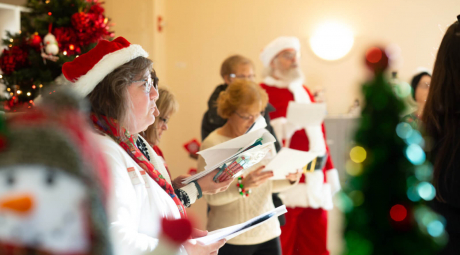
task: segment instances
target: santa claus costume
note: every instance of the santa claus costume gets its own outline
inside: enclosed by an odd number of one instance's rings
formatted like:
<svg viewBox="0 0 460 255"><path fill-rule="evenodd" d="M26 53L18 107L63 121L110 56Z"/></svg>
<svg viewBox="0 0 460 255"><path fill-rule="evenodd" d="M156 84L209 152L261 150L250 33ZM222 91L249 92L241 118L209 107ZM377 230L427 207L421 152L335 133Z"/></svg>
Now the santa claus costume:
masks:
<svg viewBox="0 0 460 255"><path fill-rule="evenodd" d="M303 79L289 82L276 79L271 76L267 76L261 85L269 95L269 102L277 109L270 113L271 123L278 138L283 142L284 146L301 151L311 151L321 155L317 158L316 168L305 171L298 185L280 194L284 203L288 208L286 215L286 225L282 226L281 242L284 255L300 254L305 255L328 255L327 244L327 210L333 209L332 195L340 189L340 184L337 172L333 165L326 142L324 125L298 127L288 122L286 118L289 102L294 101L300 103L314 103L314 98L310 92L303 84ZM272 60L282 51L288 49L300 50L300 41L294 37L279 37L270 43L261 53L261 59L265 67L269 67Z"/></svg>

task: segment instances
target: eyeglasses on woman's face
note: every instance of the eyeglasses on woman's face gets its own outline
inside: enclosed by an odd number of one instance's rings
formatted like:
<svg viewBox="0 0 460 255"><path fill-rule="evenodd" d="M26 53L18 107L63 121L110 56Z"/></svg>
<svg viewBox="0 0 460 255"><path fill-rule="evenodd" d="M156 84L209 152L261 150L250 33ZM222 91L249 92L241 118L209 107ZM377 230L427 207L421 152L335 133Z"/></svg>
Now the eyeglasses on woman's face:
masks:
<svg viewBox="0 0 460 255"><path fill-rule="evenodd" d="M159 80L157 76L153 77L153 79L150 75L146 78L145 78L142 80L133 81L133 83L139 82L143 82L144 88L144 92L148 95L153 87L156 90L158 90L158 82Z"/></svg>
<svg viewBox="0 0 460 255"><path fill-rule="evenodd" d="M168 118L160 117L162 116L158 117L158 118L162 123L163 124L167 125L169 121L169 119Z"/></svg>
<svg viewBox="0 0 460 255"><path fill-rule="evenodd" d="M261 111L261 112L255 115L251 115L247 114L243 115L235 111L235 114L239 117L244 120L255 120L260 116L264 116L265 112L266 111Z"/></svg>
<svg viewBox="0 0 460 255"><path fill-rule="evenodd" d="M241 74L237 75L232 73L228 76L233 79L237 79L253 81L255 80L255 74L251 74L247 75Z"/></svg>

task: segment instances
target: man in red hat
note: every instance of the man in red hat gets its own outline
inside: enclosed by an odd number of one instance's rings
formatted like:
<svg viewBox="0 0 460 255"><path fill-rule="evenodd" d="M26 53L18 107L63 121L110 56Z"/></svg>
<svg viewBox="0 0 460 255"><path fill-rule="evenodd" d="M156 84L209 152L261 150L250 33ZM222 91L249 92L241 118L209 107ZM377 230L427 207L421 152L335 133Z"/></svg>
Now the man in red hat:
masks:
<svg viewBox="0 0 460 255"><path fill-rule="evenodd" d="M282 37L276 39L266 46L259 57L266 68L264 81L261 85L269 95L269 102L277 109L270 113L271 123L279 140L287 147L298 150L315 152L318 156L314 169L304 173L298 185L280 194L284 203L288 208L286 215L286 225L282 226L281 242L284 255L298 254L307 255L328 255L327 244L327 210L333 209L332 195L340 189L337 171L334 167L329 154L329 150L326 144L324 125L299 127L289 122L286 117L288 106L290 101L301 103L314 103L314 97L304 85L304 77L299 67L298 61L300 56L300 41L295 37Z"/></svg>

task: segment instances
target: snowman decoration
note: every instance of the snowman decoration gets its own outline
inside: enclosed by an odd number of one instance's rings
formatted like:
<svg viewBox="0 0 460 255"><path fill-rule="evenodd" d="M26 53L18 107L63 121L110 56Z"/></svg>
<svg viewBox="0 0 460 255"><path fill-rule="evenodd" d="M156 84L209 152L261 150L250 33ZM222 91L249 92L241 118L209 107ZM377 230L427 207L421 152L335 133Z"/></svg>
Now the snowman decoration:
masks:
<svg viewBox="0 0 460 255"><path fill-rule="evenodd" d="M0 225L0 241L28 247L36 247L40 250L48 251L60 254L87 254L90 249L90 241L86 231L85 213L84 207L88 194L83 183L73 176L64 172L60 169L55 169L40 165L18 165L5 167L1 170L0 179L3 184L0 188Z"/></svg>
<svg viewBox="0 0 460 255"><path fill-rule="evenodd" d="M7 125L2 125L2 118L0 121L0 254L53 254L106 255L113 254L108 235L108 223L104 206L105 194L102 190L105 185L101 184L100 169L95 168L94 160L88 158L81 148L88 148L81 145L84 139L56 120L51 121L44 116L43 112L33 112L12 118ZM83 125L82 119L78 119L70 113L71 119Z"/></svg>
<svg viewBox="0 0 460 255"><path fill-rule="evenodd" d="M59 52L59 48L58 43L55 36L49 32L44 38L43 41L44 46L42 47L41 52L42 50L41 55L43 59L45 64L46 64L46 59L56 62L59 58L56 56Z"/></svg>
<svg viewBox="0 0 460 255"><path fill-rule="evenodd" d="M50 55L57 55L59 52L58 42L57 42L56 38L53 34L49 33L44 37L45 52Z"/></svg>

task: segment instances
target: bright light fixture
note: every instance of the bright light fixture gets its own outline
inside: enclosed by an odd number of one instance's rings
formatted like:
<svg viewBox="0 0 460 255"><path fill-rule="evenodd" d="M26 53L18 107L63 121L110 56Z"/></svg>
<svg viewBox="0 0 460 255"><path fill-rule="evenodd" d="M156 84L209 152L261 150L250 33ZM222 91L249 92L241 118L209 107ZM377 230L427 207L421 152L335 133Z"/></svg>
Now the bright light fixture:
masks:
<svg viewBox="0 0 460 255"><path fill-rule="evenodd" d="M313 51L316 55L322 59L331 61L339 59L345 56L351 49L353 45L354 41L353 33L349 27L341 23L332 22L328 22L318 26L313 35L310 39L310 45Z"/></svg>

